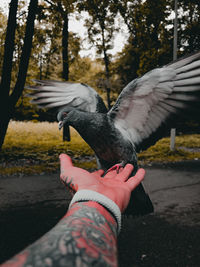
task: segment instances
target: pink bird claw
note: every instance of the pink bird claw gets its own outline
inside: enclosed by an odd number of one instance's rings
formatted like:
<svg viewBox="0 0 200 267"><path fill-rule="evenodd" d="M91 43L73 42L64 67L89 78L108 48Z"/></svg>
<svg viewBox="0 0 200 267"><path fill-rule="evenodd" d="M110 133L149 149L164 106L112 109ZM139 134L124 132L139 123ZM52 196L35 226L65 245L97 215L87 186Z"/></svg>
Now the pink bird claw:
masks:
<svg viewBox="0 0 200 267"><path fill-rule="evenodd" d="M110 172L111 171L116 170L117 173L119 173L119 171L122 166L120 163L119 164L115 164L115 165L108 169L106 173Z"/></svg>

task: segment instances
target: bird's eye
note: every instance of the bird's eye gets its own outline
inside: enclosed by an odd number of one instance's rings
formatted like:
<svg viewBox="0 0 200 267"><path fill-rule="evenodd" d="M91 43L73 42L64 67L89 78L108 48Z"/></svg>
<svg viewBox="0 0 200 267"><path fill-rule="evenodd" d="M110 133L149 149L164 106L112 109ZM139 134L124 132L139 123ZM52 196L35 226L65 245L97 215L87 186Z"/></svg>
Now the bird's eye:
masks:
<svg viewBox="0 0 200 267"><path fill-rule="evenodd" d="M64 119L67 115L66 111L65 113L64 111L62 115Z"/></svg>

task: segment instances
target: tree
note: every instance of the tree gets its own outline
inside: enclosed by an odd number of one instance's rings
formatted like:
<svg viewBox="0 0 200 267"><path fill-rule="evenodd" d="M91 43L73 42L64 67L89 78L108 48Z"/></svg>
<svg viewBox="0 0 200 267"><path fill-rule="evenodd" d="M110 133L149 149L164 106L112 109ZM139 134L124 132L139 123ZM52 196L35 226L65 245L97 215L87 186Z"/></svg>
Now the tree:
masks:
<svg viewBox="0 0 200 267"><path fill-rule="evenodd" d="M183 51L182 53L186 54L191 53L195 51L200 50L200 34L199 36L200 28L200 2L197 0L179 0L178 3L179 10L181 10L181 12L179 12L179 24L178 22L179 28L178 36L179 40L179 50Z"/></svg>
<svg viewBox="0 0 200 267"><path fill-rule="evenodd" d="M168 18L170 11L168 0L164 0L152 1L148 0L144 1L138 0L130 0L117 1L113 0L115 5L125 22L129 31L129 37L128 42L120 55L118 55L116 71L121 74L121 79L126 83L133 79L158 66L165 64L167 59L172 58L172 39L173 35L171 35L170 30L165 27L169 24Z"/></svg>
<svg viewBox="0 0 200 267"><path fill-rule="evenodd" d="M0 89L0 149L2 147L8 126L8 125L16 104L23 91L25 83L28 66L30 55L31 54L32 40L34 32L34 23L38 4L38 0L31 0L29 6L26 27L23 44L23 47L19 64L17 79L13 90L11 90L11 81L12 65L14 49L15 39L16 24L16 19L18 4L18 0L11 0L10 5L7 27L4 50L4 56L2 70Z"/></svg>
<svg viewBox="0 0 200 267"><path fill-rule="evenodd" d="M33 79L62 79L63 70L62 67L62 19L59 12L43 2L38 7L37 17L35 21L35 26L32 44L32 53L29 62L29 66L27 74L26 82L28 85L33 84ZM30 104L30 98L25 97L29 91L25 88L17 104L12 118L18 120L29 120L34 119L51 121L57 119L51 113L41 109L39 109L34 105ZM23 7L21 7L21 11L18 17L18 22L15 36L17 53L15 51L15 57L12 72L12 85L14 82L18 66L17 62L19 61L23 43L23 35L25 27L25 15L22 11ZM69 32L68 50L69 66L76 64L80 61L79 53L81 40L75 33ZM69 72L69 79L74 81L75 75L71 71L73 68Z"/></svg>
<svg viewBox="0 0 200 267"><path fill-rule="evenodd" d="M69 78L69 16L74 10L74 5L76 1L72 0L46 0L44 1L50 5L50 10L51 14L53 17L57 16L57 20L54 20L58 25L59 28L62 28L62 63L63 65L62 78L67 81Z"/></svg>
<svg viewBox="0 0 200 267"><path fill-rule="evenodd" d="M113 13L110 7L110 0L90 0L88 1L80 1L78 6L79 10L83 10L88 12L89 16L85 21L85 25L88 30L88 37L90 42L95 46L97 50L97 54L103 55L104 64L105 68L105 75L106 79L105 86L107 93L107 101L109 109L110 107L110 56L108 51L112 48L113 44L113 40L115 28L114 22L115 22Z"/></svg>

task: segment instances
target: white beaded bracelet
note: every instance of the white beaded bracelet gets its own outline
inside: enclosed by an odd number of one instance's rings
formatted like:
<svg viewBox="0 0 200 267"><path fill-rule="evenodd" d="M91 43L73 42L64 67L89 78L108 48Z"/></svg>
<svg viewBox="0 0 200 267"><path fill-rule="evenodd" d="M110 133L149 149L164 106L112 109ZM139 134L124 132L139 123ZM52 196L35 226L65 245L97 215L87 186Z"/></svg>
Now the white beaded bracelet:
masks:
<svg viewBox="0 0 200 267"><path fill-rule="evenodd" d="M99 193L91 190L81 190L77 192L76 192L71 201L69 205L69 209L75 202L86 201L92 201L96 202L100 204L109 210L114 216L115 217L118 224L118 234L120 233L121 227L121 212L117 204L113 201L107 197L102 194Z"/></svg>

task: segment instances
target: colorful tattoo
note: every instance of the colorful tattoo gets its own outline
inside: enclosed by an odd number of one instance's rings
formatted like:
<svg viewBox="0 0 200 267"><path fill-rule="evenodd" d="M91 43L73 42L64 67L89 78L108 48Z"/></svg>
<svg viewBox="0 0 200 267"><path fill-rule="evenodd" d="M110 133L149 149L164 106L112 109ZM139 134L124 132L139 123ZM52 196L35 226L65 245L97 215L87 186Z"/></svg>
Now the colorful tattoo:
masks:
<svg viewBox="0 0 200 267"><path fill-rule="evenodd" d="M90 201L88 202L75 203L60 222L49 232L39 240L9 261L1 266L3 267L10 266L8 267L30 266L79 266L83 267L90 266L117 266L117 248L116 244L117 228L117 223L110 213L102 206L95 202Z"/></svg>

